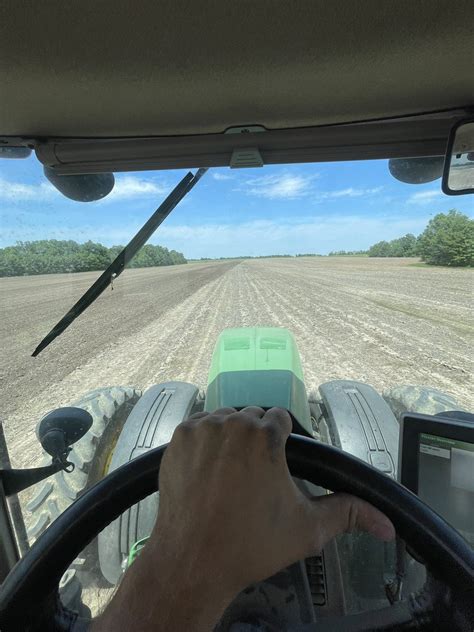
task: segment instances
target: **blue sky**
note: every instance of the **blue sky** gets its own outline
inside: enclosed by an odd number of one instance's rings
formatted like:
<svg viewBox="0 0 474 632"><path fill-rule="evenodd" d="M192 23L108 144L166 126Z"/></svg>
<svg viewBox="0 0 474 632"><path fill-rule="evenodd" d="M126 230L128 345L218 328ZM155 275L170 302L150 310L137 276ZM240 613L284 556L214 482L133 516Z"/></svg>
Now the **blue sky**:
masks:
<svg viewBox="0 0 474 632"><path fill-rule="evenodd" d="M447 197L440 190L440 180L424 185L409 185L398 182L388 172L387 160L276 166L243 170L211 169L156 232L150 241L182 252L189 258L249 255L312 253L327 254L330 250L363 249L382 239L389 240L410 232L419 234L433 215L454 208L474 216L474 202L471 196ZM92 203L72 202L61 195L48 183L35 157L24 160L2 160L0 164L0 248L21 241L50 238L98 241L106 245L125 244L187 171L144 172L116 174L116 188L106 199Z"/></svg>

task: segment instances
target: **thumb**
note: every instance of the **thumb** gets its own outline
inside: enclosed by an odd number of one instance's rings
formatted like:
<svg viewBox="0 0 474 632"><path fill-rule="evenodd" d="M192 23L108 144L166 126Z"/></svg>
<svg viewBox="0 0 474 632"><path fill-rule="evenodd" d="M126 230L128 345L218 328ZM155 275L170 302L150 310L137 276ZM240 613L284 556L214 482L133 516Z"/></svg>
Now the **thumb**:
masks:
<svg viewBox="0 0 474 632"><path fill-rule="evenodd" d="M392 523L384 514L367 502L357 497L343 493L335 493L320 497L315 497L309 500L308 504L310 523L310 546L315 550L319 551L335 536L346 532L361 531L368 533L383 541L391 541L396 537L395 529Z"/></svg>

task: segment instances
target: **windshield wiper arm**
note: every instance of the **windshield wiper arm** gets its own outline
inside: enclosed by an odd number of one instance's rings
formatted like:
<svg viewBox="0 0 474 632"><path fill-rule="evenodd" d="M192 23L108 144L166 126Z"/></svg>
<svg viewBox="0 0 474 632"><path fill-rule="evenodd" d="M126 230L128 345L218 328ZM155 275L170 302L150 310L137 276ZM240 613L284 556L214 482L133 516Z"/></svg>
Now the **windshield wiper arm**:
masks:
<svg viewBox="0 0 474 632"><path fill-rule="evenodd" d="M146 242L168 215L203 176L207 169L203 168L197 170L196 174L188 173L173 190L144 225L118 255L111 264L57 324L53 328L38 345L32 354L33 358L43 350L57 337L110 285L112 281L122 273L126 265Z"/></svg>

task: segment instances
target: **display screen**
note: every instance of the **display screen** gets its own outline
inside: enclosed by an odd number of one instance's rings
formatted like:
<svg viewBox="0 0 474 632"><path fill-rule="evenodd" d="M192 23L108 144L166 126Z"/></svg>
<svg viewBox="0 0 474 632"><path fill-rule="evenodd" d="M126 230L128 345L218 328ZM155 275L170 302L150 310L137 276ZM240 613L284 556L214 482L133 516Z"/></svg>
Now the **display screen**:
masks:
<svg viewBox="0 0 474 632"><path fill-rule="evenodd" d="M418 477L418 496L429 505L448 522L459 531L474 549L474 443L459 441L435 435L422 433L419 442Z"/></svg>

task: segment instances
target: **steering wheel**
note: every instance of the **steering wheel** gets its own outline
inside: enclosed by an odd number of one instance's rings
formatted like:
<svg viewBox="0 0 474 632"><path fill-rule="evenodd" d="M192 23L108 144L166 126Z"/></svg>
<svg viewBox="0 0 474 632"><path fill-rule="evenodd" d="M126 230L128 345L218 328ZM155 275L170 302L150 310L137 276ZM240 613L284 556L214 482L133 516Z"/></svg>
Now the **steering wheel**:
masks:
<svg viewBox="0 0 474 632"><path fill-rule="evenodd" d="M429 572L428 584L438 587L380 610L294 627L290 631L360 630L445 629L471 630L474 623L474 552L459 534L415 495L395 481L362 461L336 448L302 436L290 435L286 445L287 462L292 475L334 491L344 491L360 497L374 505L392 520L398 533L425 564ZM62 606L58 590L60 579L70 564L99 532L128 508L157 490L159 469L166 445L148 452L113 471L86 492L56 519L12 570L2 586L0 594L0 628L1 632L46 630L56 632L75 632L87 630L88 622Z"/></svg>

